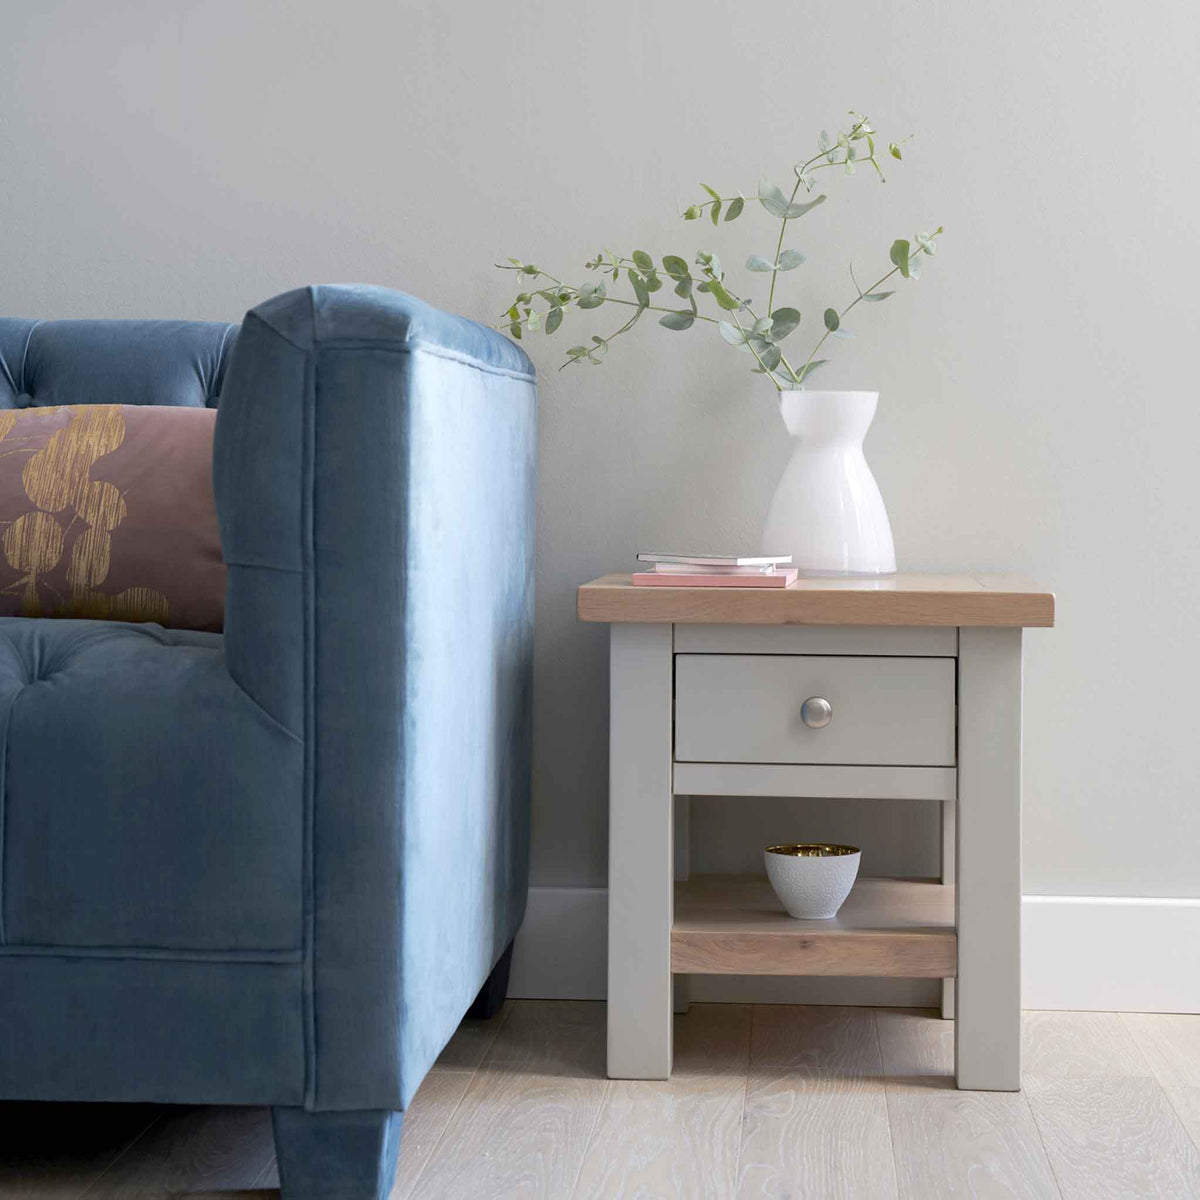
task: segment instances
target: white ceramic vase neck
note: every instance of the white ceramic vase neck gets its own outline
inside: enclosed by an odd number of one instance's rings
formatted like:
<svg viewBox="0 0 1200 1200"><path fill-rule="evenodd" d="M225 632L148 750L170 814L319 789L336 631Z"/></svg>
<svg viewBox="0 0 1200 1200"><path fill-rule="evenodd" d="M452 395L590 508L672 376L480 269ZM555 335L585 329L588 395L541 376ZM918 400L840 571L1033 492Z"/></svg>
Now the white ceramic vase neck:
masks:
<svg viewBox="0 0 1200 1200"><path fill-rule="evenodd" d="M891 528L880 491L864 456L862 443L874 417L878 399L878 392L797 390L781 393L781 415L796 445L772 501L763 534L763 553L792 553L793 563L803 574L825 576L848 575L873 576L895 573L896 565Z"/></svg>

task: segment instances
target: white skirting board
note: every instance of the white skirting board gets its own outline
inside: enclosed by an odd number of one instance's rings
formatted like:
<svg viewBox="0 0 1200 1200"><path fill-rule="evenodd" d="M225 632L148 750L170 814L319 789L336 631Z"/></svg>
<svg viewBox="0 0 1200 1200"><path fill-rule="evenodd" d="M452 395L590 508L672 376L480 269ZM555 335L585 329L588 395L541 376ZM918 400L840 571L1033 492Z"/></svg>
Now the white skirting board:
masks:
<svg viewBox="0 0 1200 1200"><path fill-rule="evenodd" d="M1023 900L1023 1004L1024 1008L1189 1013L1200 1013L1200 899L1121 897L1025 896Z"/></svg>
<svg viewBox="0 0 1200 1200"><path fill-rule="evenodd" d="M1025 1008L1165 1012L1200 1012L1200 899L1046 896L1023 897L1023 1004ZM524 926L518 936L509 991L514 998L604 999L606 983L606 890L602 888L532 887ZM795 979L771 977L712 976L692 978L691 999L698 1001L871 1005L936 1007L936 980Z"/></svg>

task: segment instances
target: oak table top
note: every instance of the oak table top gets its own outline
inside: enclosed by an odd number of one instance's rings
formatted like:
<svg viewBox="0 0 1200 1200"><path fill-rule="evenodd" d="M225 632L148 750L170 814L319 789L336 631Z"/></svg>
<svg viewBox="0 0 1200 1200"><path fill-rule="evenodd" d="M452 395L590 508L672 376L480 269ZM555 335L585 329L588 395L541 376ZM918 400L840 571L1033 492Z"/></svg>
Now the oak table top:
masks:
<svg viewBox="0 0 1200 1200"><path fill-rule="evenodd" d="M903 573L877 578L801 578L787 588L690 587L632 586L629 574L609 574L578 587L577 614L582 621L609 623L811 624L816 625L1035 627L1054 626L1055 593L1023 578L1014 575Z"/></svg>

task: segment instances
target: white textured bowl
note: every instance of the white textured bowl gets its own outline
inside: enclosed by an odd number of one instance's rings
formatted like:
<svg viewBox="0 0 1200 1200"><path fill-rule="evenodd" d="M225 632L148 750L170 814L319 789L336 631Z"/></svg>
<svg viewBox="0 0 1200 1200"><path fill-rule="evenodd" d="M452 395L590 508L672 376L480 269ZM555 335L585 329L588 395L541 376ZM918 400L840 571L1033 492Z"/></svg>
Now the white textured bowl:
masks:
<svg viewBox="0 0 1200 1200"><path fill-rule="evenodd" d="M768 878L777 896L791 917L799 919L829 919L835 916L852 888L859 869L862 851L852 846L816 843L774 845L763 850Z"/></svg>

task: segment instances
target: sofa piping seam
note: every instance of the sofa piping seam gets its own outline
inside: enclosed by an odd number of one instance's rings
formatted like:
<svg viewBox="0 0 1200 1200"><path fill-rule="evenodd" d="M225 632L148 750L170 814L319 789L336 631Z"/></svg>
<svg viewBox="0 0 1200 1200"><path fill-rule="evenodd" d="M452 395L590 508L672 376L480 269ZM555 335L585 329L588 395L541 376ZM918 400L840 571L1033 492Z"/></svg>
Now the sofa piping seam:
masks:
<svg viewBox="0 0 1200 1200"><path fill-rule="evenodd" d="M266 562L243 559L237 560L224 560L227 568L261 569L296 575L303 575L303 568L291 567Z"/></svg>
<svg viewBox="0 0 1200 1200"><path fill-rule="evenodd" d="M302 874L302 939L304 952L301 973L302 1010L304 1015L305 1057L305 1109L314 1110L317 1102L317 1053L316 916L316 713L315 709L316 631L315 475L316 449L316 355L313 346L305 350L305 365L303 417L303 453L301 483L301 518L302 604L304 639L303 647L304 709L304 779L303 783L304 831ZM308 288L310 329L315 343L316 336L315 287Z"/></svg>
<svg viewBox="0 0 1200 1200"><path fill-rule="evenodd" d="M226 662L226 673L240 694L244 696L257 712L269 722L271 726L291 739L298 745L304 746L304 738L292 730L267 710L228 670L228 666Z"/></svg>
<svg viewBox="0 0 1200 1200"><path fill-rule="evenodd" d="M252 317L294 348L307 354L329 349L377 349L399 353L412 353L418 351L459 362L483 373L512 378L529 383L536 383L536 374L487 363L471 355L421 339L407 339L403 341L380 338L341 338L321 339L317 337L314 288L308 288L310 306L310 318L313 335L312 344L307 346L286 335L273 323L252 309L246 316Z"/></svg>
<svg viewBox="0 0 1200 1200"><path fill-rule="evenodd" d="M0 958L86 958L102 960L126 960L213 963L244 963L270 965L297 965L301 960L301 951L297 949L253 949L217 948L212 950L162 947L122 947L32 944L17 943L0 946Z"/></svg>
<svg viewBox="0 0 1200 1200"><path fill-rule="evenodd" d="M213 383L214 387L218 378L222 378L226 348L231 334L235 327L234 323L229 323L224 331L218 351ZM206 388L205 401L211 399L215 401L218 397L216 393L210 393Z"/></svg>
<svg viewBox="0 0 1200 1200"><path fill-rule="evenodd" d="M26 378L26 370L28 353L33 334L45 321L37 320L28 331L22 353L20 372L20 379L19 394L29 395Z"/></svg>
<svg viewBox="0 0 1200 1200"><path fill-rule="evenodd" d="M473 356L452 350L437 343L420 340L392 342L382 339L335 339L319 343L316 348L321 351L328 350L340 351L358 349L373 349L388 352L410 354L419 352L454 361L483 373L517 380L523 382L536 383L536 375L486 363Z"/></svg>

